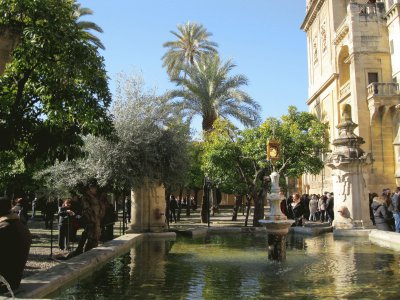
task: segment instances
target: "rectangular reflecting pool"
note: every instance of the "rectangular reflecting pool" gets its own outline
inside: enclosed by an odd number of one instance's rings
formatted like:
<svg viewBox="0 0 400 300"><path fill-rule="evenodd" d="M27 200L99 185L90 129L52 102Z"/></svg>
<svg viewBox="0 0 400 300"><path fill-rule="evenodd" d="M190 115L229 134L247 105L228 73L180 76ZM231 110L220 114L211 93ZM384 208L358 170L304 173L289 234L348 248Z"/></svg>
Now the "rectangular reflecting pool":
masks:
<svg viewBox="0 0 400 300"><path fill-rule="evenodd" d="M338 239L331 234L315 237L292 235L287 236L287 260L283 263L268 261L267 235L237 234L235 235L211 235L201 239L179 238L175 241L144 241L129 252L113 260L86 278L48 297L54 299L225 299L319 299L323 298L340 299L400 299L400 289L398 285L400 278L400 253L373 245L366 239L356 239L352 238Z"/></svg>

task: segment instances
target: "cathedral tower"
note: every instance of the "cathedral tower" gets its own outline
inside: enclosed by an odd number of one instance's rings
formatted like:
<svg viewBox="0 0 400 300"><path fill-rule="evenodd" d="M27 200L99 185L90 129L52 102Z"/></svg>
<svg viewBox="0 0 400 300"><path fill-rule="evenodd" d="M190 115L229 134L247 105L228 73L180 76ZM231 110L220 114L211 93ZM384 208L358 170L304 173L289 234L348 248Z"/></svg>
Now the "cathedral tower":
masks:
<svg viewBox="0 0 400 300"><path fill-rule="evenodd" d="M383 188L393 188L400 183L400 152L399 113L400 95L397 81L400 77L400 21L399 16L400 0L377 1L373 0L306 0L306 16L300 28L307 33L309 96L307 103L311 112L315 113L323 121L329 123L329 134L331 143L338 135L337 127L343 104L349 104L352 109L352 119L359 125L355 133L364 139L363 150L372 155L373 161L364 175L368 192L381 192ZM303 175L303 190L309 193L319 193L332 190L332 179L330 170L326 167L319 176ZM323 159L327 154L321 154Z"/></svg>

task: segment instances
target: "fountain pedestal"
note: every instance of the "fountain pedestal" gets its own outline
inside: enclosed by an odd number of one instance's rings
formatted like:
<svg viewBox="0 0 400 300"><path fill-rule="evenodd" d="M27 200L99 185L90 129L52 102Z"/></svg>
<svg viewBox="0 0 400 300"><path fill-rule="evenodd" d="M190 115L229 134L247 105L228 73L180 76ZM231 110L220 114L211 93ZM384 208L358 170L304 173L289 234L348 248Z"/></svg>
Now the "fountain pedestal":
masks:
<svg viewBox="0 0 400 300"><path fill-rule="evenodd" d="M341 121L337 127L339 131L338 137L332 143L334 147L332 152L325 161L326 165L332 169L334 200L334 209L335 217L333 223L335 230L352 229L359 229L371 226L368 197L368 193L365 184L363 167L371 162L371 156L363 151L360 145L364 143L363 139L354 133L354 129L359 126L352 121L351 106L345 103L342 107Z"/></svg>
<svg viewBox="0 0 400 300"><path fill-rule="evenodd" d="M276 172L274 172L270 175L271 179L271 193L268 194L267 198L270 204L270 214L263 219L264 220L259 220L259 223L264 226L268 235L268 258L271 260L282 261L286 260L286 236L288 233L289 229L294 222L294 220L287 220L287 217L281 212L280 207L281 198L279 194L279 174Z"/></svg>
<svg viewBox="0 0 400 300"><path fill-rule="evenodd" d="M165 232L166 226L164 214L166 205L165 200L165 191L163 186L156 182L146 179L141 186L132 191L131 196L132 200L131 205L131 223L127 232L128 233L157 232Z"/></svg>

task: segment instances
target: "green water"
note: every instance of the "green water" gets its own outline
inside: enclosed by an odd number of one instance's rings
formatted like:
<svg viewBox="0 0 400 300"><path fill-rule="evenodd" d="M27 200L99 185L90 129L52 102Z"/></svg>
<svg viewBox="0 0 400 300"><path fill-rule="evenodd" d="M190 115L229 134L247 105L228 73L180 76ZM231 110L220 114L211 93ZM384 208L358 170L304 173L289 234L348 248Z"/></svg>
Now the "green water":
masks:
<svg viewBox="0 0 400 300"><path fill-rule="evenodd" d="M152 241L144 242L128 253L115 259L91 275L88 279L81 281L50 298L57 299L233 299L400 299L400 254L373 245L366 239L334 239L332 234L316 237L301 237L292 235L288 235L287 262L281 263L268 261L266 235L237 234L228 236L212 236L196 240L179 238L176 242L168 242Z"/></svg>

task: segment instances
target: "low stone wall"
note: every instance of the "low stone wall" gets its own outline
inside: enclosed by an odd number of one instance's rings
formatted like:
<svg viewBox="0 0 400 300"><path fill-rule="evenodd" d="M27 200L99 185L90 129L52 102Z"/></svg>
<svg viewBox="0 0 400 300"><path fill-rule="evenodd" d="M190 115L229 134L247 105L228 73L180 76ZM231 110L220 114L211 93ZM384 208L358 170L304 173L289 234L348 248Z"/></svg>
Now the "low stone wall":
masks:
<svg viewBox="0 0 400 300"><path fill-rule="evenodd" d="M382 247L391 249L396 251L400 251L400 233L384 231L374 229L370 231L369 236L370 241L377 245Z"/></svg>
<svg viewBox="0 0 400 300"><path fill-rule="evenodd" d="M67 285L84 276L91 271L98 268L111 259L127 251L137 242L141 241L145 235L141 234L126 234L107 243L66 261L61 264L56 266L48 271L33 275L22 280L20 287L14 293L16 298L42 298L54 292L61 287Z"/></svg>

